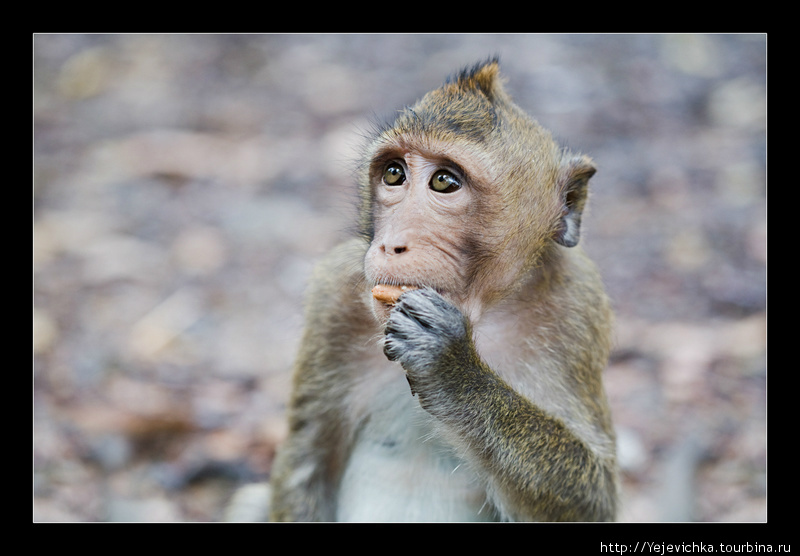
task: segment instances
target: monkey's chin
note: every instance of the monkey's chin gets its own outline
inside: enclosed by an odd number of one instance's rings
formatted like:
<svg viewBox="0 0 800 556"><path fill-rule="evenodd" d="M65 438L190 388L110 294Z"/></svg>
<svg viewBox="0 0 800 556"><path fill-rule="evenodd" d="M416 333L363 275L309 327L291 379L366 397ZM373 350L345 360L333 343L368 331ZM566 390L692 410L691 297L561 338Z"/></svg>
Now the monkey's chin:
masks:
<svg viewBox="0 0 800 556"><path fill-rule="evenodd" d="M382 302L376 299L371 297L371 307L373 315L381 326L385 326L385 325L388 320L391 311L393 307L393 305Z"/></svg>

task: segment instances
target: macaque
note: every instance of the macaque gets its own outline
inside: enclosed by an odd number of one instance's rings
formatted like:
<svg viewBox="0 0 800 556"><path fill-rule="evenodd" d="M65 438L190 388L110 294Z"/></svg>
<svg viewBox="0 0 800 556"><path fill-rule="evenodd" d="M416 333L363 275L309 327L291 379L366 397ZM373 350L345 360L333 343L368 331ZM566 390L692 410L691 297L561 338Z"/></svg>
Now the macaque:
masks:
<svg viewBox="0 0 800 556"><path fill-rule="evenodd" d="M596 170L590 158L564 150L511 100L503 85L495 59L460 72L377 131L366 148L359 170L359 234L330 250L312 275L306 306L306 326L295 367L289 411L289 435L277 453L271 476L271 521L613 521L617 505L615 438L601 375L609 356L612 315L597 270L577 244L589 181Z"/></svg>

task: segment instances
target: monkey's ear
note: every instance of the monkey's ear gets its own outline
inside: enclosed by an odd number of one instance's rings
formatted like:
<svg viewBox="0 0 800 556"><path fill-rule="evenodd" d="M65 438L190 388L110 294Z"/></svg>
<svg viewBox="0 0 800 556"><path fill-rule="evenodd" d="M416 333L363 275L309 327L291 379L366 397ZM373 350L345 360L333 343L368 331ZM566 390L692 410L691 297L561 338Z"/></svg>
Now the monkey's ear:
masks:
<svg viewBox="0 0 800 556"><path fill-rule="evenodd" d="M579 242L581 220L588 193L588 181L596 173L596 168L590 158L586 156L574 156L565 159L562 163L559 176L558 187L562 204L562 214L554 238L556 242L566 247L574 247Z"/></svg>

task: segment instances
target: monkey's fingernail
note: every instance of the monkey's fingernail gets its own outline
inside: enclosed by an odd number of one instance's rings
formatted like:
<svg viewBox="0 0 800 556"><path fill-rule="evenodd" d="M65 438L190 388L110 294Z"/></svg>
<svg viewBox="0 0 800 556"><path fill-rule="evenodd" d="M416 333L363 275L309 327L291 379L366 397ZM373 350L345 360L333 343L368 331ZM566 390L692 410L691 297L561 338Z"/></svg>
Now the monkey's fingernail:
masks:
<svg viewBox="0 0 800 556"><path fill-rule="evenodd" d="M391 361L395 361L396 359L395 355L392 350L392 347L388 341L384 341L383 351L385 356Z"/></svg>
<svg viewBox="0 0 800 556"><path fill-rule="evenodd" d="M416 395L416 393L413 385L408 375L407 374L405 375L411 391L412 396Z"/></svg>

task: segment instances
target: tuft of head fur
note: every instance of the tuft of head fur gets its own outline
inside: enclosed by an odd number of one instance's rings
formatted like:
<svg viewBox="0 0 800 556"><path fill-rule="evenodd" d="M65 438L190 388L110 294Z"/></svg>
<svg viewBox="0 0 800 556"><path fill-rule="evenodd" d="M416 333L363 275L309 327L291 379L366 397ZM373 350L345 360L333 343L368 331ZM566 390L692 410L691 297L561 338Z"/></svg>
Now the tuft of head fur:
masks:
<svg viewBox="0 0 800 556"><path fill-rule="evenodd" d="M500 114L498 110L507 97L499 76L499 62L495 59L461 71L447 79L443 86L428 93L414 105L405 109L387 130L388 137L396 137L402 135L411 135L444 141L462 140L486 143L499 123Z"/></svg>
<svg viewBox="0 0 800 556"><path fill-rule="evenodd" d="M446 85L454 85L465 90L479 91L485 95L490 101L494 101L499 95L503 93L502 88L503 83L500 78L499 65L499 58L495 56L483 62L480 62L468 68L464 68L446 80Z"/></svg>

